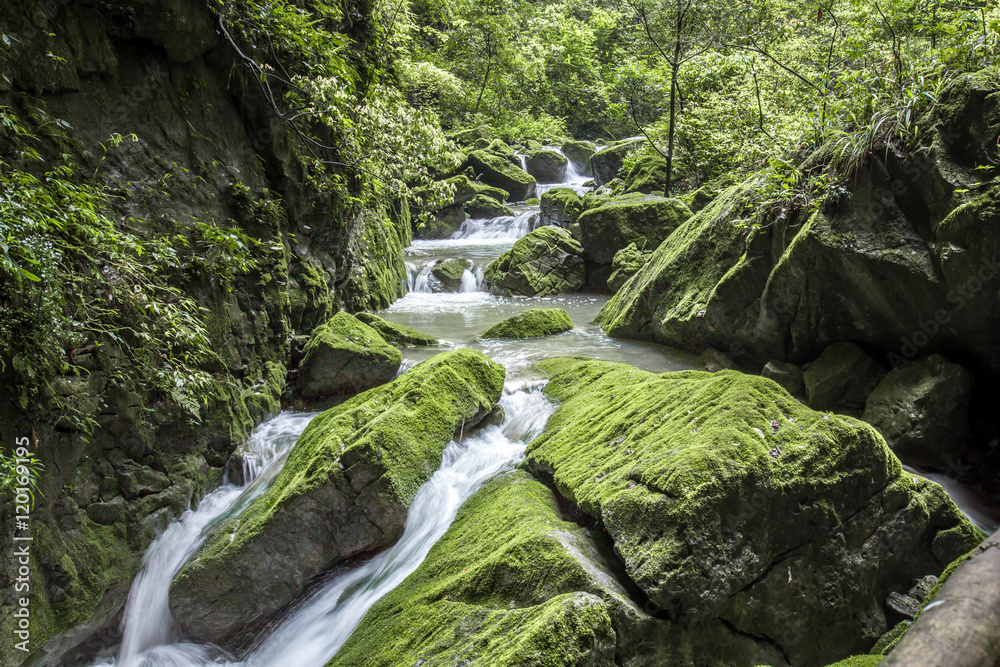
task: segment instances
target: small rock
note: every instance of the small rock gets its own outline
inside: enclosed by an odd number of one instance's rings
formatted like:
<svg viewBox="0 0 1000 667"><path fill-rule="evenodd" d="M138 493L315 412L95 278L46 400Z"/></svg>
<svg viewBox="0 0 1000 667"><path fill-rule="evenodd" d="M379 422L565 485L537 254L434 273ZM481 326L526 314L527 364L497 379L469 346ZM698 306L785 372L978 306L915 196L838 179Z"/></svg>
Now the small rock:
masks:
<svg viewBox="0 0 1000 667"><path fill-rule="evenodd" d="M773 380L780 386L794 396L800 396L804 394L803 375L803 371L797 366L793 364L773 359L767 363L762 371L761 375L766 378Z"/></svg>
<svg viewBox="0 0 1000 667"><path fill-rule="evenodd" d="M921 601L908 595L891 592L886 599L886 606L896 612L909 619L914 619L921 609Z"/></svg>

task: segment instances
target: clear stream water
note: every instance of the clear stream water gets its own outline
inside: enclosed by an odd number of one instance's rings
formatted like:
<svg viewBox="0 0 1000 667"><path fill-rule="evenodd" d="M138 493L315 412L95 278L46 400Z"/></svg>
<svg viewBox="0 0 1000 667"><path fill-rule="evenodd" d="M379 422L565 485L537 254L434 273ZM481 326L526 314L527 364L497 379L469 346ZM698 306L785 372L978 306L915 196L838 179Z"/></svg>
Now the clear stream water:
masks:
<svg viewBox="0 0 1000 667"><path fill-rule="evenodd" d="M701 367L696 358L658 345L609 339L592 321L608 297L580 293L546 298L497 297L483 291L482 278L485 267L537 224L538 206L513 206L514 216L487 220L469 220L450 240L414 242L405 254L408 293L383 314L387 319L408 325L442 340L440 348L405 349L400 373L444 349L471 347L482 351L507 367L507 380L501 401L506 413L505 422L445 448L441 467L419 491L410 508L404 532L397 544L352 570L335 573L296 603L247 654L238 660L218 647L181 641L167 603L170 582L188 559L197 551L209 529L241 511L263 492L279 472L292 445L314 415L310 413L284 413L259 426L243 449L244 485L224 484L166 529L149 547L128 599L123 617L123 641L113 656L95 666L140 667L187 667L219 665L322 667L345 642L370 607L417 568L435 542L446 532L462 503L492 477L514 467L522 458L526 445L541 432L554 407L541 392L545 381L531 366L546 357L577 354L627 363L656 373ZM493 324L529 308L558 307L568 311L575 325L574 330L548 338L511 341L478 341L477 336ZM461 258L470 261L458 292L434 292L431 270L436 261ZM584 191L585 177L571 169L562 185ZM981 512L974 508L969 512L982 522ZM541 193L556 185L540 185Z"/></svg>

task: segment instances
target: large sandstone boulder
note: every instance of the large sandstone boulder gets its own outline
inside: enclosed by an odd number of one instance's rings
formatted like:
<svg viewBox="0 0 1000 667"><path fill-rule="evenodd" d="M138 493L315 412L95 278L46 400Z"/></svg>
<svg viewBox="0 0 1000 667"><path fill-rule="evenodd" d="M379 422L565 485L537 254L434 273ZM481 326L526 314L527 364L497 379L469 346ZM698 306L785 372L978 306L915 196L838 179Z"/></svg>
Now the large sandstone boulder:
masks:
<svg viewBox="0 0 1000 667"><path fill-rule="evenodd" d="M568 188L553 188L542 195L540 202L541 225L550 225L568 228L575 223L584 209L581 199L575 190Z"/></svg>
<svg viewBox="0 0 1000 667"><path fill-rule="evenodd" d="M565 499L566 513L579 512L606 532L630 582L640 589L658 615L697 635L704 631L723 638L735 634L782 650L784 661L765 664L822 665L868 650L888 628L884 603L890 592L907 592L916 578L936 573L982 538L938 485L908 474L872 427L852 418L811 411L769 380L732 371L653 374L624 365L576 357L546 360L537 365L550 376L545 393L560 404L543 434L530 443L524 465L539 479L548 480ZM705 664L761 664L757 662L730 663L710 647L698 659ZM659 664L690 664L680 660Z"/></svg>
<svg viewBox="0 0 1000 667"><path fill-rule="evenodd" d="M691 216L690 209L678 199L649 196L630 195L613 199L581 213L578 219L581 240L587 259L598 264L611 264L616 253L632 243L643 249L652 250L658 247L668 236Z"/></svg>
<svg viewBox="0 0 1000 667"><path fill-rule="evenodd" d="M587 176L592 176L591 159L596 150L596 146L591 141L578 141L572 140L564 143L561 148L562 152L566 155L573 164L578 173Z"/></svg>
<svg viewBox="0 0 1000 667"><path fill-rule="evenodd" d="M507 195L505 201L522 201L532 196L535 192L535 178L503 156L487 150L478 150L470 153L463 167L471 167L481 182L504 191Z"/></svg>
<svg viewBox="0 0 1000 667"><path fill-rule="evenodd" d="M891 151L868 162L849 183L850 194L829 200L821 210L788 206L764 210L753 207L762 183L755 179L723 191L658 248L650 264L606 305L598 320L612 336L646 339L696 350L712 347L729 352L740 364L761 366L772 358L802 364L816 358L826 346L847 339L878 353L880 363L889 367L932 353L973 360L1000 373L1000 310L996 307L1000 273L1000 183L982 176L989 160L980 147L994 144L1000 132L1000 97L997 85L984 76L970 76L955 81L919 125L936 128L924 146L899 158Z"/></svg>
<svg viewBox="0 0 1000 667"><path fill-rule="evenodd" d="M553 667L644 667L658 665L724 664L733 666L784 665L779 648L727 629L721 621L708 624L696 635L676 623L655 615L655 609L635 598L635 587L620 575L620 564L593 531L568 520L553 492L521 471L494 479L464 504L450 527L411 576L374 605L327 667L394 667L398 665L462 665L468 667L492 667L498 665L545 665Z"/></svg>
<svg viewBox="0 0 1000 667"><path fill-rule="evenodd" d="M573 324L567 312L563 309L552 308L550 309L530 309L502 321L492 326L479 337L485 339L511 339L544 337L568 331L573 328Z"/></svg>
<svg viewBox="0 0 1000 667"><path fill-rule="evenodd" d="M568 159L556 151L544 149L530 152L526 158L527 172L540 183L559 183L565 181Z"/></svg>
<svg viewBox="0 0 1000 667"><path fill-rule="evenodd" d="M857 411L859 416L868 397L886 374L885 370L861 348L856 344L848 342L838 342L826 348L818 358L806 368L803 377L807 401L811 408L820 410Z"/></svg>
<svg viewBox="0 0 1000 667"><path fill-rule="evenodd" d="M610 182L617 177L627 155L633 151L637 150L645 144L645 138L635 138L621 141L602 148L593 154L590 160L596 188L600 187Z"/></svg>
<svg viewBox="0 0 1000 667"><path fill-rule="evenodd" d="M304 356L298 368L296 381L300 394L305 398L311 400L357 393L388 382L394 378L401 361L400 352L381 337L378 332L348 313L341 312L313 331L305 348Z"/></svg>
<svg viewBox="0 0 1000 667"><path fill-rule="evenodd" d="M968 409L972 394L973 379L970 373L961 366L950 362L939 355L932 355L924 359L905 363L891 370L868 397L862 419L877 428L897 455L907 463L944 469L952 466L965 451L965 439L968 432Z"/></svg>
<svg viewBox="0 0 1000 667"><path fill-rule="evenodd" d="M545 226L537 229L517 241L513 247L488 266L484 275L485 284L492 293L503 295L544 296L581 291L586 281L586 269L581 245L565 230L557 227Z"/></svg>
<svg viewBox="0 0 1000 667"><path fill-rule="evenodd" d="M465 348L431 357L389 384L364 393L317 416L300 436L273 485L240 514L216 527L195 557L183 567L170 587L170 609L187 635L230 647L240 632L259 626L302 593L308 579L349 558L382 549L394 543L402 533L407 510L418 489L440 465L443 448L459 430L468 431L495 407L503 388L505 369L481 353Z"/></svg>

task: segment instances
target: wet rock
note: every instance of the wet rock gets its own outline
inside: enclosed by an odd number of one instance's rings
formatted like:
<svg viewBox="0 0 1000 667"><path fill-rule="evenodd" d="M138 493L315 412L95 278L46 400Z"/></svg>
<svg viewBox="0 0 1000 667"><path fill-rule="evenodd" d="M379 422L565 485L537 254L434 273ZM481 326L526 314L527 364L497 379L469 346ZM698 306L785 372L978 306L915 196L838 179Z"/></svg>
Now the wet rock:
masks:
<svg viewBox="0 0 1000 667"><path fill-rule="evenodd" d="M879 434L851 417L814 412L766 379L732 371L653 374L626 365L579 358L546 359L537 366L550 377L544 392L560 405L543 434L529 444L524 466L540 479L549 480L564 498L607 531L627 575L664 617L696 630L720 621L732 632L782 646L789 663L826 665L848 654L865 652L888 628L882 603L899 582L938 573L953 556L968 550L982 538L938 485L905 473ZM815 596L817 582L822 582L824 595Z"/></svg>
<svg viewBox="0 0 1000 667"><path fill-rule="evenodd" d="M484 275L485 284L492 293L503 295L543 296L580 291L585 283L586 269L580 244L571 237L569 232L558 227L546 226L535 230L516 242L513 247L488 266Z"/></svg>
<svg viewBox="0 0 1000 667"><path fill-rule="evenodd" d="M496 324L483 333L479 338L488 339L510 339L543 337L564 332L573 328L573 324L567 312L563 309L553 308L551 309L530 309Z"/></svg>
<svg viewBox="0 0 1000 667"><path fill-rule="evenodd" d="M332 396L354 394L391 381L394 377L401 361L400 352L388 343L373 329L350 314L341 312L312 332L298 371L297 383L301 395L307 399L321 399Z"/></svg>
<svg viewBox="0 0 1000 667"><path fill-rule="evenodd" d="M582 244L588 260L600 264L611 264L616 253L633 243L641 250L654 250L676 229L691 216L690 210L679 199L637 195L627 195L610 199L598 206L584 211L578 218ZM589 203L585 197L585 206Z"/></svg>
<svg viewBox="0 0 1000 667"><path fill-rule="evenodd" d="M968 432L968 406L972 395L973 379L970 373L961 366L950 362L939 355L932 355L924 359L905 363L889 371L868 398L862 418L880 431L896 454L907 463L944 469L964 454L966 436Z"/></svg>
<svg viewBox="0 0 1000 667"><path fill-rule="evenodd" d="M559 183L565 180L568 161L566 157L552 150L537 150L528 154L526 158L527 172L536 179L537 183Z"/></svg>
<svg viewBox="0 0 1000 667"><path fill-rule="evenodd" d="M473 269L472 261L465 259L448 260L440 261L434 265L431 271L432 276L437 279L442 287L441 291L445 291L456 292L460 291L463 277L466 271Z"/></svg>
<svg viewBox="0 0 1000 667"><path fill-rule="evenodd" d="M586 141L567 141L562 145L561 150L569 159L579 173L588 176L592 176L591 159L596 150L596 146L592 142Z"/></svg>
<svg viewBox="0 0 1000 667"><path fill-rule="evenodd" d="M894 592L890 592L886 599L885 603L887 608L908 619L914 619L919 613L921 609L921 600L909 596Z"/></svg>
<svg viewBox="0 0 1000 667"><path fill-rule="evenodd" d="M583 211L583 204L578 194L570 188L553 188L543 194L540 203L541 225L549 225L568 228L575 222Z"/></svg>
<svg viewBox="0 0 1000 667"><path fill-rule="evenodd" d="M438 339L426 335L411 327L386 320L372 313L357 313L357 319L377 331L386 342L397 347L404 346L427 346L439 344Z"/></svg>
<svg viewBox="0 0 1000 667"><path fill-rule="evenodd" d="M465 165L472 167L479 180L488 185L506 191L506 201L522 201L532 196L535 191L535 179L529 174L506 158L493 152L482 150L470 152Z"/></svg>
<svg viewBox="0 0 1000 667"><path fill-rule="evenodd" d="M771 359L765 366L761 373L762 377L772 380L787 391L794 396L804 396L804 386L803 373L802 369L793 364L774 359Z"/></svg>
<svg viewBox="0 0 1000 667"><path fill-rule="evenodd" d="M810 407L819 410L838 411L863 409L868 397L886 374L885 370L858 345L848 342L839 342L827 347L818 358L805 369L803 376L807 401Z"/></svg>
<svg viewBox="0 0 1000 667"><path fill-rule="evenodd" d="M513 216L514 214L512 210L502 204L496 199L488 195L480 194L467 202L465 208L466 214L473 219L489 219L506 216Z"/></svg>
<svg viewBox="0 0 1000 667"><path fill-rule="evenodd" d="M260 623L301 594L308 579L350 557L376 551L394 543L401 535L409 506L418 489L440 465L442 450L458 430L478 424L495 406L503 389L505 369L479 352L466 348L433 356L392 382L350 399L316 417L299 437L275 483L240 515L217 526L206 539L204 547L179 573L170 588L170 608L187 635L225 645L252 622Z"/></svg>

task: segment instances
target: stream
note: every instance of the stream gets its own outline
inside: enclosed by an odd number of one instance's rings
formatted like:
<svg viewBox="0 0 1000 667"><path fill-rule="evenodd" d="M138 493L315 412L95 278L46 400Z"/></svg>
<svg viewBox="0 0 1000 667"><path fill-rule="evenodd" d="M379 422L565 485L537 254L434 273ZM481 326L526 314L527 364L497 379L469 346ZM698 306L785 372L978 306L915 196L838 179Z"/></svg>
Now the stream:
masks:
<svg viewBox="0 0 1000 667"><path fill-rule="evenodd" d="M402 538L393 546L353 569L338 569L309 591L239 660L215 646L184 642L166 604L170 581L202 543L209 528L239 512L263 492L279 472L292 445L314 413L283 413L258 427L244 449L244 485L224 484L167 528L149 547L128 599L122 621L123 640L114 657L94 665L126 667L179 667L219 665L322 667L344 643L370 607L417 568L436 541L445 533L462 504L488 480L520 463L527 444L541 432L555 408L543 395L544 378L531 366L546 357L578 354L629 364L657 373L702 367L697 358L656 344L610 339L592 321L609 297L590 294L576 294L542 298L498 297L483 290L484 268L537 224L538 207L522 204L511 207L516 215L488 220L468 220L450 240L416 241L405 251L407 294L381 315L442 340L440 348L404 348L401 372L446 349L472 346L507 367L507 379L501 401L506 413L505 421L461 442L451 441L443 452L441 468L421 488L411 505ZM576 326L560 335L537 339L478 341L477 336L492 325L528 308L564 308ZM436 261L462 259L471 261L457 292L435 292L430 271ZM562 185L583 192L585 177L570 169ZM539 195L555 185L540 185Z"/></svg>

